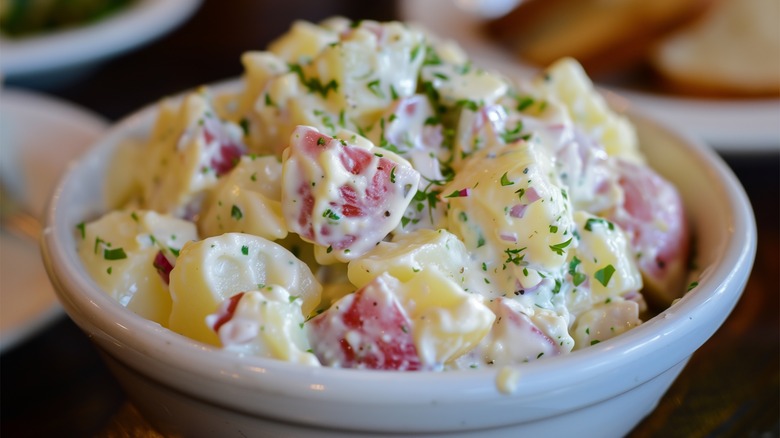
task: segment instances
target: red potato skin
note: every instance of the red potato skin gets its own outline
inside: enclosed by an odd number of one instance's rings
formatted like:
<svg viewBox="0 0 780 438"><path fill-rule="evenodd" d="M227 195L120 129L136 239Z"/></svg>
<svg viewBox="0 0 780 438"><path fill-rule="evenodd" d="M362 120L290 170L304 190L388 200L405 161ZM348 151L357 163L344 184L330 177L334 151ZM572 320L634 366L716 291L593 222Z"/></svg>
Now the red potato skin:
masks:
<svg viewBox="0 0 780 438"><path fill-rule="evenodd" d="M205 144L210 146L214 140L218 140L218 149L217 153L212 155L208 164L215 172L218 177L230 172L236 165L243 154L247 152L246 146L240 143L235 142L225 133L225 129L218 122L208 119L203 129L203 136Z"/></svg>
<svg viewBox="0 0 780 438"><path fill-rule="evenodd" d="M153 262L154 267L166 285L170 284L170 273L173 268L173 266L164 254L163 251L158 251Z"/></svg>
<svg viewBox="0 0 780 438"><path fill-rule="evenodd" d="M409 202L402 202L409 190L416 187L420 175L407 163L396 162L371 151L330 137L308 127L299 127L296 131L296 141L292 141L289 147L289 157L284 170L296 173L296 178L285 178L285 184L295 184L296 199L292 200L283 198L283 206L291 231L297 233L305 240L333 250L355 249L354 245L361 241L372 245L382 240L400 222L400 214L394 206L401 204L405 206ZM306 175L301 166L303 161L315 165L315 171L323 176L327 173L317 164L323 154L335 155L343 170L361 180L367 180L364 191L351 183L342 184L327 200L328 210L338 219L333 222L319 220L323 212L313 210L316 203L314 185L326 183L319 175ZM345 224L368 218L374 226L354 231L341 233L341 229L355 229Z"/></svg>
<svg viewBox="0 0 780 438"><path fill-rule="evenodd" d="M323 365L350 368L408 371L423 369L411 332L411 322L398 301L382 280L375 280L337 303L323 313L309 321L309 337L315 354ZM358 339L356 343L348 339Z"/></svg>
<svg viewBox="0 0 780 438"><path fill-rule="evenodd" d="M682 199L674 186L650 168L621 160L618 164L619 176L618 183L623 190L625 199L622 210L615 210L607 216L629 234L633 248L638 254L639 267L646 281L646 288L650 293L650 300L665 302L677 297L682 293L685 272L690 249L690 237ZM663 228L659 228L658 223L666 224Z"/></svg>
<svg viewBox="0 0 780 438"><path fill-rule="evenodd" d="M511 345L507 347L511 350L524 351L525 349L534 353L525 360L535 360L543 356L549 357L561 354L561 346L557 343L534 324L528 316L515 310L507 304L507 300L504 298L497 299L496 321L494 330L505 339L522 340L527 345Z"/></svg>
<svg viewBox="0 0 780 438"><path fill-rule="evenodd" d="M225 306L221 307L217 313L217 317L213 323L212 328L215 333L219 333L219 329L226 323L230 321L235 315L238 304L243 296L245 292L241 292L236 294L229 298Z"/></svg>

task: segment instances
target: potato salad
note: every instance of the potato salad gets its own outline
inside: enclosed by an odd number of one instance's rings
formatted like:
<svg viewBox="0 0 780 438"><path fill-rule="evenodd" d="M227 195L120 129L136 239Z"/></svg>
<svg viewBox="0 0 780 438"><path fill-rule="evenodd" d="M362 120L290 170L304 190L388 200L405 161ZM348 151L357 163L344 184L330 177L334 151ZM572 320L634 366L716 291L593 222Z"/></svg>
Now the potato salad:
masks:
<svg viewBox="0 0 780 438"><path fill-rule="evenodd" d="M510 78L474 65L460 47L412 25L398 22L352 21L337 17L318 23L298 22L265 49L243 54L244 74L235 88L204 87L160 102L153 128L146 137L120 148L107 182L114 210L76 226L79 253L92 278L122 306L179 334L242 355L254 355L313 366L391 370L451 370L513 365L565 354L608 340L641 324L650 307L667 306L684 292L689 237L682 204L675 187L645 164L634 127L627 117L611 109L574 59L561 59L534 78Z"/></svg>

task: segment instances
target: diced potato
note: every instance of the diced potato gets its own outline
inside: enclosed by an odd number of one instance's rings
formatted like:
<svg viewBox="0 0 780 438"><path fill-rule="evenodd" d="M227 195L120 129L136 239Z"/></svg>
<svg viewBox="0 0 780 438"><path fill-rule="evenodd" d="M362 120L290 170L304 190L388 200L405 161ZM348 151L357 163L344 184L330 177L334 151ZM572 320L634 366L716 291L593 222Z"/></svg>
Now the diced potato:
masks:
<svg viewBox="0 0 780 438"><path fill-rule="evenodd" d="M423 60L424 51L420 49L424 41L423 34L396 22L380 23L364 19L353 29L343 34L339 43L326 46L302 71L304 77L317 76L322 87L332 84L330 90L322 93L333 113L338 114L340 109L345 110L345 118L352 121L358 126L368 126L376 122L383 111L395 98L413 95L417 87L417 72Z"/></svg>
<svg viewBox="0 0 780 438"><path fill-rule="evenodd" d="M281 211L281 164L275 156L256 157L245 155L234 169L222 179L209 195L204 203L203 210L198 219L198 228L203 237L215 236L227 232L239 232L257 235L272 240L282 239L288 234Z"/></svg>
<svg viewBox="0 0 780 438"><path fill-rule="evenodd" d="M348 274L350 281L358 287L364 286L382 273L386 272L402 281L410 281L421 269L437 269L445 276L461 286L466 285L466 279L474 270L469 254L464 245L455 235L445 230L420 229L411 233L396 236L391 242L384 241L363 256L349 263Z"/></svg>
<svg viewBox="0 0 780 438"><path fill-rule="evenodd" d="M618 181L622 196L621 202L612 209L606 212L605 217L619 225L627 234L644 281L644 292L649 301L654 305L662 308L670 305L684 293L691 248L691 236L682 199L679 193L671 183L649 167L620 160L616 167L618 171Z"/></svg>
<svg viewBox="0 0 780 438"><path fill-rule="evenodd" d="M618 156L635 161L643 161L642 157L638 147L638 140L635 129L627 117L617 113L611 109L603 95L598 92L580 64L571 58L563 58L550 66L536 81L536 85L541 89L547 91L551 98L561 101L565 105L572 120L601 142L609 155Z"/></svg>
<svg viewBox="0 0 780 438"><path fill-rule="evenodd" d="M169 325L171 329L191 338L218 346L217 336L205 323L206 316L214 312L222 301L238 293L255 290L272 285L281 286L302 300L302 313L305 317L319 304L322 287L316 280L308 267L285 248L262 237L239 233L228 233L187 244L181 251L176 265L170 274L170 290L173 303Z"/></svg>
<svg viewBox="0 0 780 438"><path fill-rule="evenodd" d="M605 219L594 216L578 210L574 215L577 231L580 238L579 244L572 252L572 260L576 257L581 270L591 291L594 301L598 302L613 297L618 297L630 292L642 290L642 277L636 262L628 237L619 227Z"/></svg>
<svg viewBox="0 0 780 438"><path fill-rule="evenodd" d="M508 91L508 84L502 77L479 68L465 68L461 65L445 63L424 66L421 71L421 76L423 80L431 84L437 91L442 103L452 106L466 101L483 104L490 104L495 102Z"/></svg>
<svg viewBox="0 0 780 438"><path fill-rule="evenodd" d="M311 127L299 126L293 133L283 158L282 183L282 210L288 229L300 235L302 239L315 244L315 255L320 263L332 262L333 259L346 262L360 256L371 249L397 227L418 186L420 175L406 160L394 154L375 147L370 142L355 135L354 142L328 136Z"/></svg>
<svg viewBox="0 0 780 438"><path fill-rule="evenodd" d="M495 318L494 313L482 303L481 296L467 293L456 283L444 275L437 269L424 269L402 284L397 293L404 308L410 316L415 343L421 362L426 365L436 367L452 361L474 348L489 332Z"/></svg>
<svg viewBox="0 0 780 438"><path fill-rule="evenodd" d="M478 262L482 262L485 278L483 288L499 296L534 287L541 281L542 275L537 271L554 272L565 263L568 251L576 244L570 206L564 188L559 185L550 161L544 155L540 146L520 141L500 148L491 148L478 151L464 168L443 188L442 197L449 204L448 229L461 238Z"/></svg>
<svg viewBox="0 0 780 438"><path fill-rule="evenodd" d="M268 50L280 58L289 63L295 63L312 59L328 45L338 42L339 38L339 34L331 29L309 22L301 20L297 20L292 25L288 32L270 43L268 46Z"/></svg>
<svg viewBox="0 0 780 438"><path fill-rule="evenodd" d="M639 308L638 302L618 299L608 303L598 304L578 317L571 330L575 343L575 350L584 348L612 338L637 326L642 323L638 316Z"/></svg>
<svg viewBox="0 0 780 438"><path fill-rule="evenodd" d="M482 366L486 363L495 366L515 365L561 354L568 353L572 348L574 343L568 332L567 319L547 309L537 309L533 315L526 315L519 303L511 299L499 298L490 303L490 307L497 316L490 333L483 341L474 355L468 359L464 365Z"/></svg>
<svg viewBox="0 0 780 438"><path fill-rule="evenodd" d="M144 148L145 165L139 169L142 192L142 204L145 208L186 218L191 217L193 212L200 208L199 203L205 191L215 186L218 177L228 172L246 149L241 128L234 124L218 119L211 104L208 90L204 88L188 94L180 105L162 104L152 137Z"/></svg>
<svg viewBox="0 0 780 438"><path fill-rule="evenodd" d="M124 306L143 317L167 326L171 308L171 299L167 285L154 266L156 256L162 251L169 261L175 261L177 252L186 242L199 239L194 224L186 221L158 214L154 212L137 210L139 211L113 211L94 221L84 225L82 238L78 240L78 252L89 274L107 294Z"/></svg>
<svg viewBox="0 0 780 438"><path fill-rule="evenodd" d="M301 307L303 301L292 295L283 287L275 285L265 287L258 291L249 291L224 301L218 312L207 317L207 325L217 331L222 346L229 350L251 355L273 358L296 363L318 366L319 362L311 352L304 326L304 319ZM237 304L233 304L233 299L238 299Z"/></svg>
<svg viewBox="0 0 780 438"><path fill-rule="evenodd" d="M310 320L310 339L314 352L324 365L333 367L409 371L423 369L410 328L411 324L409 317L400 304L397 292L400 288L400 282L396 278L384 273L353 293L345 295L325 311Z"/></svg>

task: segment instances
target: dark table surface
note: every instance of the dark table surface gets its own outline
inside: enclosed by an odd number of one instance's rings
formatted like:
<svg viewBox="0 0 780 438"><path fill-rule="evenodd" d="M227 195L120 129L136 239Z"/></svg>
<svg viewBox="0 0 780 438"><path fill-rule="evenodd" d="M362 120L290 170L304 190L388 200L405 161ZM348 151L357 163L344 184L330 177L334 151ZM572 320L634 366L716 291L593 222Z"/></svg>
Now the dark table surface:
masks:
<svg viewBox="0 0 780 438"><path fill-rule="evenodd" d="M778 147L761 153L720 153L744 185L754 208L758 229L758 249L754 268L740 303L718 332L697 352L655 410L628 436L633 437L780 437L780 303L780 117L778 113ZM234 0L229 2L206 0L193 17L177 29L153 43L113 59L70 86L43 90L91 110L114 121L157 99L205 83L241 75L240 55L245 51L264 48L269 41L286 31L294 19L316 21L337 14L352 18L385 20L398 18L393 2L353 0L307 1ZM4 437L45 436L159 436L140 416L101 361L93 345L67 317L61 317L33 338L0 355L0 434ZM10 82L9 86L26 85Z"/></svg>

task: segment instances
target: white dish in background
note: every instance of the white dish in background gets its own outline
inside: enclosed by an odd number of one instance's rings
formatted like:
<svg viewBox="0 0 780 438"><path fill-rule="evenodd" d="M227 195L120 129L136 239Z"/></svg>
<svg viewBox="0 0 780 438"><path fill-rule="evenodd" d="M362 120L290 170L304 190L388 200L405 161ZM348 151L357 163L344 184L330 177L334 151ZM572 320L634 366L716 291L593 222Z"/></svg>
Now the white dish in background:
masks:
<svg viewBox="0 0 780 438"><path fill-rule="evenodd" d="M0 37L0 70L7 80L28 80L32 78L42 82L46 79L62 81L87 69L99 61L152 41L184 22L200 6L201 0L139 0L121 11L102 20L76 27L14 39Z"/></svg>
<svg viewBox="0 0 780 438"><path fill-rule="evenodd" d="M688 98L646 93L626 89L603 87L627 99L644 113L677 129L698 136L720 152L741 154L779 151L780 147L780 99L747 99L737 100ZM424 26L439 36L455 40L468 52L470 57L485 68L498 70L505 73L526 76L533 75L537 69L519 61L515 56L488 39L479 28L485 18L474 12L474 0L428 0L424 1L400 0L398 8L400 19Z"/></svg>
<svg viewBox="0 0 780 438"><path fill-rule="evenodd" d="M13 89L2 89L0 94L0 176L5 187L31 215L41 218L50 193L68 163L83 151L104 132L108 125L107 120L65 102L39 94ZM63 313L44 270L37 242L29 238L21 237L6 230L0 230L0 352L4 352L34 334Z"/></svg>

